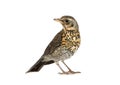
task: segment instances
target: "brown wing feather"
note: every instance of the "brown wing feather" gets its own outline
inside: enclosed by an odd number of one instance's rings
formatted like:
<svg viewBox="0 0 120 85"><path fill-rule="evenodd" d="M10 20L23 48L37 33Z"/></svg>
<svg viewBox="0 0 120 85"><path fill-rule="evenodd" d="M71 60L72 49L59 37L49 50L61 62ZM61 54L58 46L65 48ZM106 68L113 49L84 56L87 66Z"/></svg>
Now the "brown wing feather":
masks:
<svg viewBox="0 0 120 85"><path fill-rule="evenodd" d="M58 48L60 45L61 47L62 40L62 36L63 30L58 33L57 34L54 38L49 44L45 50L44 54L43 55L43 56L46 55L53 53L57 47Z"/></svg>

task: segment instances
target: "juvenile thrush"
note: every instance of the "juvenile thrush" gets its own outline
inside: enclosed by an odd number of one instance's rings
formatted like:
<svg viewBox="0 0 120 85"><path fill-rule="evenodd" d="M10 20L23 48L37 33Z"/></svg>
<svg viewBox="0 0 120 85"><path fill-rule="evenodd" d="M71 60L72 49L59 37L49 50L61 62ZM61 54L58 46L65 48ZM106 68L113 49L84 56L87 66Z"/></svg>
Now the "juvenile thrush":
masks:
<svg viewBox="0 0 120 85"><path fill-rule="evenodd" d="M41 57L27 72L27 73L30 72L36 72L40 70L44 65L52 64L53 63L57 63L55 64L59 67L62 72L62 73L59 74L68 74L81 73L79 72L75 72L70 69L65 63L64 60L65 60L71 57L79 47L81 39L80 41L80 38L79 27L76 20L71 16L62 16L61 18L53 19L56 21L61 23L63 27L63 29L58 33L57 34L54 38L49 44L45 51L44 50L44 54ZM63 70L61 66L59 65L59 61L61 61L68 69L68 71L67 72Z"/></svg>

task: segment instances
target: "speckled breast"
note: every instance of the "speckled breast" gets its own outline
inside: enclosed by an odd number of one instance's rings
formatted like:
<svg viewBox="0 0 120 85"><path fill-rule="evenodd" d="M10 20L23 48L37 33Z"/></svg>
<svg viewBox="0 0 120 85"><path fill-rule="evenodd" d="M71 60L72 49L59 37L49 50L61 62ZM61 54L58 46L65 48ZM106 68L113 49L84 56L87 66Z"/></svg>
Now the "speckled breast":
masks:
<svg viewBox="0 0 120 85"><path fill-rule="evenodd" d="M80 43L80 33L77 31L68 31L65 33L63 33L62 38L62 44L61 42L62 46L63 46L70 51L74 53L79 47Z"/></svg>

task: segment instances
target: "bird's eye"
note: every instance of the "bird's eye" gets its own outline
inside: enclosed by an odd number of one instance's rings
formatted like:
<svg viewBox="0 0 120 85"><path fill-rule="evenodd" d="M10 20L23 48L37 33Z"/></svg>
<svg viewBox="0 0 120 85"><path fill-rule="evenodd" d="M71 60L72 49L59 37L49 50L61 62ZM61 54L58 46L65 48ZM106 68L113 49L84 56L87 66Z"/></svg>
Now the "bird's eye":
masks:
<svg viewBox="0 0 120 85"><path fill-rule="evenodd" d="M65 22L69 22L69 20L65 20Z"/></svg>

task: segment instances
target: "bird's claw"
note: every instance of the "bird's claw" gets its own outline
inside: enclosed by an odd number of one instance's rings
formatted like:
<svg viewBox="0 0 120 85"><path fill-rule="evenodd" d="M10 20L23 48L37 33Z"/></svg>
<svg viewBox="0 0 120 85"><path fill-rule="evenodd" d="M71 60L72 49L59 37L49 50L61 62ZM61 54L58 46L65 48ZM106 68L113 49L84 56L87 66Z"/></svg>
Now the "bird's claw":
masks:
<svg viewBox="0 0 120 85"><path fill-rule="evenodd" d="M77 72L71 71L67 71L69 72L63 72L58 74L65 75L63 74L67 75L71 74L82 73L78 71Z"/></svg>

